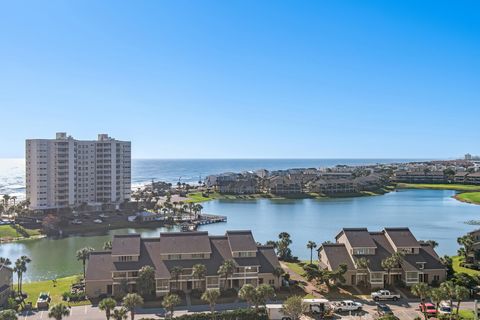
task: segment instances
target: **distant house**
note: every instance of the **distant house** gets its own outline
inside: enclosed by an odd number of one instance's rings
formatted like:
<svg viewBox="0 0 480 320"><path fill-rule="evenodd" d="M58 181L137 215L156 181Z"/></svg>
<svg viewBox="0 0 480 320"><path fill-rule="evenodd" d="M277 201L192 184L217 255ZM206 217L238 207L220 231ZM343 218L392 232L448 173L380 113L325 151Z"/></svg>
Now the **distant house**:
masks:
<svg viewBox="0 0 480 320"><path fill-rule="evenodd" d="M137 213L137 219L138 219L142 222L144 222L155 221L159 219L160 215L160 214L154 212L148 211L144 211Z"/></svg>
<svg viewBox="0 0 480 320"><path fill-rule="evenodd" d="M466 180L465 183L470 184L476 184L474 185L480 184L480 172L474 172L476 173L471 173L466 176Z"/></svg>
<svg viewBox="0 0 480 320"><path fill-rule="evenodd" d="M235 194L239 195L244 194L254 194L259 192L259 186L257 180L252 177L241 179L235 181L217 182L217 188L218 192L224 194Z"/></svg>
<svg viewBox="0 0 480 320"><path fill-rule="evenodd" d="M285 176L274 176L268 179L268 188L270 193L275 194L281 195L296 194L300 194L304 192L303 184L301 180L291 175L287 175Z"/></svg>
<svg viewBox="0 0 480 320"><path fill-rule="evenodd" d="M345 276L345 285L364 285L377 288L382 288L388 283L403 282L407 287L416 283L423 282L431 284L442 282L446 277L446 270L433 248L428 244L417 240L408 228L387 228L378 232L371 232L364 228L343 228L335 238L336 243L331 244L325 243L318 249L319 265L321 269L335 270L342 264L347 264L347 272ZM390 275L382 266L382 261L396 252L404 253L399 266L390 271ZM358 262L362 258L367 260L366 268Z"/></svg>
<svg viewBox="0 0 480 320"><path fill-rule="evenodd" d="M462 184L466 182L466 178L468 174L468 172L457 172L454 176L454 182Z"/></svg>
<svg viewBox="0 0 480 320"><path fill-rule="evenodd" d="M448 183L448 178L443 171L431 171L424 170L420 171L399 171L395 172L395 176L394 177L396 182L409 183L424 183L433 184L437 183L439 184L444 183Z"/></svg>
<svg viewBox="0 0 480 320"><path fill-rule="evenodd" d="M340 194L344 193L345 194L352 193L356 192L354 181L350 179L345 179L338 178L334 179L319 179L309 184L309 191L312 192L324 194Z"/></svg>
<svg viewBox="0 0 480 320"><path fill-rule="evenodd" d="M5 306L10 295L13 281L13 269L3 264L4 265L0 265L0 306Z"/></svg>

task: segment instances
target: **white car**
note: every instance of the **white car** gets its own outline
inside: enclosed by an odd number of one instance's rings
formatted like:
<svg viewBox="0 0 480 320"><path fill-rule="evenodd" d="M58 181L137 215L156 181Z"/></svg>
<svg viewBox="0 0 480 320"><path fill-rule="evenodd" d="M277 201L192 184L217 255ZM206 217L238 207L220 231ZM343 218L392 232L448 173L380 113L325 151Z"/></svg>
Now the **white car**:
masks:
<svg viewBox="0 0 480 320"><path fill-rule="evenodd" d="M452 308L449 302L442 301L439 306L439 308L438 310L440 314L451 314L452 312Z"/></svg>
<svg viewBox="0 0 480 320"><path fill-rule="evenodd" d="M378 290L380 291L373 292L371 293L371 297L374 301L387 300L391 300L396 301L400 299L402 297L398 294L393 293L388 290Z"/></svg>
<svg viewBox="0 0 480 320"><path fill-rule="evenodd" d="M361 310L363 306L361 303L352 301L353 300L343 300L345 301L335 302L333 304L334 309L336 312L351 311L359 311Z"/></svg>

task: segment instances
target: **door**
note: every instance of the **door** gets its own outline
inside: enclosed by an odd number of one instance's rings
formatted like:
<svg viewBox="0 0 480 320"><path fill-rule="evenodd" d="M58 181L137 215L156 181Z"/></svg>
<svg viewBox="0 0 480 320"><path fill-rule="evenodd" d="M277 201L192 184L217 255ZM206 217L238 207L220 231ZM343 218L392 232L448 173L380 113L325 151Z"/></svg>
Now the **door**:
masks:
<svg viewBox="0 0 480 320"><path fill-rule="evenodd" d="M187 289L188 291L192 290L192 281L187 281Z"/></svg>

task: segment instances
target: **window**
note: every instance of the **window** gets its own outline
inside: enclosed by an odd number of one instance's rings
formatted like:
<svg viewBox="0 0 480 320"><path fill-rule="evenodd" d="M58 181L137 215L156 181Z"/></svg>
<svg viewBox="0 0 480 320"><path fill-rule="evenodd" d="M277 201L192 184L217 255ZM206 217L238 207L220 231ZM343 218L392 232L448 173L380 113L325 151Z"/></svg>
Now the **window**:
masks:
<svg viewBox="0 0 480 320"><path fill-rule="evenodd" d="M440 280L440 276L438 275L434 275L433 277L433 281L439 282Z"/></svg>
<svg viewBox="0 0 480 320"><path fill-rule="evenodd" d="M376 283L381 282L383 283L383 273L371 273L370 276L370 282Z"/></svg>
<svg viewBox="0 0 480 320"><path fill-rule="evenodd" d="M201 259L205 258L205 254L201 253L199 254L193 254L191 255L192 259Z"/></svg>
<svg viewBox="0 0 480 320"><path fill-rule="evenodd" d="M255 252L252 252L246 251L244 252L238 252L238 257L253 257L255 256Z"/></svg>
<svg viewBox="0 0 480 320"><path fill-rule="evenodd" d="M120 256L119 259L120 262L125 262L132 261L133 259L133 257L131 256Z"/></svg>
<svg viewBox="0 0 480 320"><path fill-rule="evenodd" d="M354 255L371 255L375 254L375 249L373 248L354 248L356 249L352 249L353 256Z"/></svg>
<svg viewBox="0 0 480 320"><path fill-rule="evenodd" d="M269 285L274 285L274 280L269 280Z"/></svg>
<svg viewBox="0 0 480 320"><path fill-rule="evenodd" d="M406 282L418 282L418 273L416 272L406 272Z"/></svg>
<svg viewBox="0 0 480 320"><path fill-rule="evenodd" d="M168 256L168 260L180 260L182 259L182 255L180 254L169 254Z"/></svg>

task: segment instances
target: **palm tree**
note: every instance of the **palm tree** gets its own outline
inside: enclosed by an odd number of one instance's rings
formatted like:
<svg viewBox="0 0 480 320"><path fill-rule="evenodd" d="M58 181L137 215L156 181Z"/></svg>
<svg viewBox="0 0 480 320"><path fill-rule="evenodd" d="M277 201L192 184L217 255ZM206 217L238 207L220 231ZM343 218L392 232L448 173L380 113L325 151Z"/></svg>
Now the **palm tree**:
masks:
<svg viewBox="0 0 480 320"><path fill-rule="evenodd" d="M174 266L170 271L172 278L175 279L175 289L178 290L180 289L178 285L179 283L179 279L183 272L183 267L179 266Z"/></svg>
<svg viewBox="0 0 480 320"><path fill-rule="evenodd" d="M135 293L128 293L123 299L123 304L127 311L129 311L131 316L131 320L134 320L135 314L135 308L138 306L143 304L143 298L139 295Z"/></svg>
<svg viewBox="0 0 480 320"><path fill-rule="evenodd" d="M112 248L112 242L113 241L109 240L105 242L103 246L103 250L111 250Z"/></svg>
<svg viewBox="0 0 480 320"><path fill-rule="evenodd" d="M281 286L280 279L283 274L284 274L284 270L280 267L276 267L272 272L272 273L277 279Z"/></svg>
<svg viewBox="0 0 480 320"><path fill-rule="evenodd" d="M13 263L7 258L0 257L0 265L3 266L9 266Z"/></svg>
<svg viewBox="0 0 480 320"><path fill-rule="evenodd" d="M3 195L3 200L5 209L9 208L8 207L10 196L8 194L4 194L6 195Z"/></svg>
<svg viewBox="0 0 480 320"><path fill-rule="evenodd" d="M166 310L170 312L170 315L173 320L174 311L174 308L181 303L181 301L180 297L176 294L169 294L163 298L162 305Z"/></svg>
<svg viewBox="0 0 480 320"><path fill-rule="evenodd" d="M439 244L437 241L433 240L428 240L424 242L432 247L432 249L433 249L437 248Z"/></svg>
<svg viewBox="0 0 480 320"><path fill-rule="evenodd" d="M198 279L200 281L204 278L205 278L207 271L206 266L203 264L196 264L193 266L193 270L192 274L194 278L194 279Z"/></svg>
<svg viewBox="0 0 480 320"><path fill-rule="evenodd" d="M50 318L54 318L56 320L62 320L63 317L66 317L70 315L70 311L69 307L62 303L58 303L58 304L53 305L50 309L48 313L48 317Z"/></svg>
<svg viewBox="0 0 480 320"><path fill-rule="evenodd" d="M458 316L460 307L461 302L469 298L470 296L470 292L466 287L457 285L456 287L455 285L455 295L457 302L456 313Z"/></svg>
<svg viewBox="0 0 480 320"><path fill-rule="evenodd" d="M212 319L215 319L215 306L217 301L220 296L220 290L218 289L208 289L202 294L201 299L209 304L211 313L212 313Z"/></svg>
<svg viewBox="0 0 480 320"><path fill-rule="evenodd" d="M308 241L307 246L307 247L310 251L310 264L314 263L313 262L313 248L314 250L317 246L317 244L313 241Z"/></svg>
<svg viewBox="0 0 480 320"><path fill-rule="evenodd" d="M116 309L113 310L112 315L113 319L116 320L126 320L128 317L127 312L128 314L127 308L126 310L123 306L122 308Z"/></svg>
<svg viewBox="0 0 480 320"><path fill-rule="evenodd" d="M0 311L0 320L18 320L18 318L15 310L9 309L10 310L6 310Z"/></svg>
<svg viewBox="0 0 480 320"><path fill-rule="evenodd" d="M219 268L217 273L221 276L225 278L225 282L224 286L226 289L227 285L228 277L232 275L234 272L236 268L236 265L234 261L232 260L225 260L221 266Z"/></svg>
<svg viewBox="0 0 480 320"><path fill-rule="evenodd" d="M83 277L85 280L86 274L86 262L88 259L90 255L90 253L94 251L94 249L90 247L86 247L81 249L76 252L76 257L78 261L82 261L83 267Z"/></svg>
<svg viewBox="0 0 480 320"><path fill-rule="evenodd" d="M440 287L443 291L447 300L448 300L451 307L453 307L453 301L456 295L456 291L455 284L452 282L454 281L448 280L450 281L446 281L441 284ZM452 315L451 313L450 318L451 320Z"/></svg>
<svg viewBox="0 0 480 320"><path fill-rule="evenodd" d="M425 283L421 282L415 284L411 287L411 291L414 295L419 297L421 299L421 303L422 309L425 319L426 320L427 320L427 315L425 305L425 300L427 296L428 296L430 292L430 287Z"/></svg>
<svg viewBox="0 0 480 320"><path fill-rule="evenodd" d="M397 266L397 263L391 258L393 257L387 257L381 261L381 267L387 271L387 285L391 284L390 283L390 276L391 270Z"/></svg>
<svg viewBox="0 0 480 320"><path fill-rule="evenodd" d="M441 288L433 288L430 292L430 297L433 303L434 301L436 308L436 313L438 316L438 312L439 306L442 301L447 299L447 297L445 291Z"/></svg>
<svg viewBox="0 0 480 320"><path fill-rule="evenodd" d="M355 262L357 269L368 269L369 267L370 262L367 258L363 257L360 258L355 261Z"/></svg>
<svg viewBox="0 0 480 320"><path fill-rule="evenodd" d="M155 290L155 270L152 266L146 265L141 268L138 273L138 276L136 280L136 288L139 294L145 297L151 296L152 294Z"/></svg>
<svg viewBox="0 0 480 320"><path fill-rule="evenodd" d="M18 291L21 295L22 291L22 287L23 275L27 270L27 264L31 262L31 259L26 256L22 256L16 260L13 270L17 274L18 282L17 280Z"/></svg>
<svg viewBox="0 0 480 320"><path fill-rule="evenodd" d="M245 284L239 291L238 295L241 299L245 300L250 304L254 306L257 314L260 306L261 305L265 305L267 299L271 298L274 294L274 291L272 287L266 284L262 284L255 288L250 284Z"/></svg>
<svg viewBox="0 0 480 320"><path fill-rule="evenodd" d="M111 311L115 308L117 304L115 300L111 298L105 298L99 302L98 308L103 311L105 311L105 313L107 320L110 320L111 315Z"/></svg>

